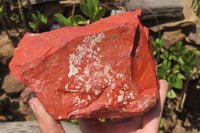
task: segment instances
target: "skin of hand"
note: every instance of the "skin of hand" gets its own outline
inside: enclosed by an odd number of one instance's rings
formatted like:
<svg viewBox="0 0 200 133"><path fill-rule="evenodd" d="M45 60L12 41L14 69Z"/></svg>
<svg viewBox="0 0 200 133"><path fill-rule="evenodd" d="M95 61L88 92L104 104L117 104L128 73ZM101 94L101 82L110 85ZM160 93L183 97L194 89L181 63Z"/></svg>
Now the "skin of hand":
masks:
<svg viewBox="0 0 200 133"><path fill-rule="evenodd" d="M150 133L148 132L154 133L158 133L159 129L160 121L168 89L168 83L164 80L160 80L160 89L159 94L160 96L158 100L156 105L149 111L143 115L134 117L126 118L116 118L112 120L102 123L96 119L80 119L78 120L80 127L83 132L84 133L136 133ZM41 133L65 133L65 132L60 122L53 119L51 115L46 112L43 106L40 101L36 98L32 98L29 102L30 106L34 113L38 122L39 128Z"/></svg>

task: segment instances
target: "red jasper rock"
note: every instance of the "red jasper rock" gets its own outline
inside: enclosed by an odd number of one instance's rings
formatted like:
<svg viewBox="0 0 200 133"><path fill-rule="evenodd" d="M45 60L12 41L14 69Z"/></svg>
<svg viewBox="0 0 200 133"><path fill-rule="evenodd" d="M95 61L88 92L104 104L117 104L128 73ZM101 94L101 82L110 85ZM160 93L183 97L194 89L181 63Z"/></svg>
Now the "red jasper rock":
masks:
<svg viewBox="0 0 200 133"><path fill-rule="evenodd" d="M37 34L26 33L16 49L14 56L9 66L13 76L27 85L33 90L48 112L56 119L92 118L121 117L128 117L142 114L154 106L158 97L158 93L159 85L153 53L152 45L147 28L141 25L140 20L142 17L142 10L120 14L106 18L89 25L82 27L67 27L44 33Z"/></svg>

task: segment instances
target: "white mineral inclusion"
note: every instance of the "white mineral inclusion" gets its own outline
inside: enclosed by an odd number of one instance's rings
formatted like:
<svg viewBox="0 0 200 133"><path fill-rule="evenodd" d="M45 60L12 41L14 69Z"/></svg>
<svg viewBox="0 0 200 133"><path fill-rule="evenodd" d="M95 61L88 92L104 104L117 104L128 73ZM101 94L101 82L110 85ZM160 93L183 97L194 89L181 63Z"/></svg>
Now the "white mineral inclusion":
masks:
<svg viewBox="0 0 200 133"><path fill-rule="evenodd" d="M71 90L68 86L68 84L66 84L65 88L67 91L74 92L78 92L79 90L94 93L97 97L101 92L101 90L97 89L92 89L92 85L98 86L102 86L111 85L111 90L115 88L116 85L115 80L115 78L111 75L115 75L114 74L110 65L105 63L101 65L101 55L97 55L99 54L97 53L101 51L97 44L101 42L105 37L104 33L98 33L100 34L95 34L88 36L85 37L82 43L83 44L78 45L76 50L72 53L69 56L69 70L68 77L70 78L75 75L76 82L81 85L80 88L75 86L76 90ZM76 98L75 96L74 102L81 106L84 104L86 105L88 104L86 100L81 98L77 96ZM119 91L120 94L114 96L116 97L118 102L122 102L124 98L124 91ZM121 73L117 74L115 73L118 79L119 78L123 78L125 74ZM107 93L107 97L109 97L109 104L112 100L109 93ZM87 63L86 67L82 67L82 63ZM87 100L92 100L91 96L88 95ZM81 73L81 76L76 74ZM127 85L123 86L127 88ZM97 83L99 84L94 84Z"/></svg>
<svg viewBox="0 0 200 133"><path fill-rule="evenodd" d="M66 84L65 87L66 90L68 90L68 84Z"/></svg>
<svg viewBox="0 0 200 133"><path fill-rule="evenodd" d="M121 95L119 96L118 97L117 101L120 102L122 102L124 98L124 92L123 91L119 91Z"/></svg>
<svg viewBox="0 0 200 133"><path fill-rule="evenodd" d="M89 94L88 96L88 100L91 100L91 96Z"/></svg>
<svg viewBox="0 0 200 133"><path fill-rule="evenodd" d="M69 57L70 61L69 59L70 67L69 65L70 71L68 75L68 77L72 77L70 76L75 75L79 72L78 68L75 67L73 63L73 62L75 59L76 58L74 54L70 54L70 59Z"/></svg>
<svg viewBox="0 0 200 133"><path fill-rule="evenodd" d="M86 36L84 39L82 44L80 46L79 44L75 52L75 53L70 54L69 61L69 70L70 68L68 75L68 77L74 76L78 73L81 68L79 67L77 67L81 65L81 61L84 55L85 56L87 53L88 58L97 58L99 57L95 57L94 54L97 54L96 51L93 50L95 45L97 44L95 43L100 43L105 36L104 33L100 33L98 34L94 34L90 36ZM100 50L100 48L97 49Z"/></svg>
<svg viewBox="0 0 200 133"><path fill-rule="evenodd" d="M118 96L118 100L116 101L121 102L123 101L123 96Z"/></svg>

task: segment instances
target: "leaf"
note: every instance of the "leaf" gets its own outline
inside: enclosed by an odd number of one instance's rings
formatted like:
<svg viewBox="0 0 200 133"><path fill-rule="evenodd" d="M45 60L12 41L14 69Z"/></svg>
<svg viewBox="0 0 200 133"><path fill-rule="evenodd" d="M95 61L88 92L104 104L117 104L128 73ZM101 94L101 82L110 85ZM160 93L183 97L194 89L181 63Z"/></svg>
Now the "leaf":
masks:
<svg viewBox="0 0 200 133"><path fill-rule="evenodd" d="M180 69L180 67L177 63L177 66L176 64L172 70L173 73L178 73Z"/></svg>
<svg viewBox="0 0 200 133"><path fill-rule="evenodd" d="M162 67L164 65L161 63L157 65L157 69L159 67Z"/></svg>
<svg viewBox="0 0 200 133"><path fill-rule="evenodd" d="M173 52L176 50L175 46L171 46L173 47L170 47L170 51Z"/></svg>
<svg viewBox="0 0 200 133"><path fill-rule="evenodd" d="M182 47L177 49L177 54L178 56L182 56L187 53L188 53L188 49L183 46L180 46Z"/></svg>
<svg viewBox="0 0 200 133"><path fill-rule="evenodd" d="M85 0L81 0L80 4L80 8L84 15L88 16L89 17L93 17L91 16L90 15L90 10L88 6L85 2Z"/></svg>
<svg viewBox="0 0 200 133"><path fill-rule="evenodd" d="M95 10L95 6L94 3L95 5L94 0L86 0L91 2L90 3L89 5L88 3L89 13L92 19L94 19L96 13L98 12L98 8L97 9L97 10ZM97 8L98 6L97 4Z"/></svg>
<svg viewBox="0 0 200 133"><path fill-rule="evenodd" d="M40 17L41 15L41 14L37 9L35 12L36 16Z"/></svg>
<svg viewBox="0 0 200 133"><path fill-rule="evenodd" d="M39 12L38 10L31 10L26 14L29 16L27 16L29 20L32 20L29 22L29 26L34 29L38 27L39 27L39 25L46 23L47 23L47 17Z"/></svg>
<svg viewBox="0 0 200 133"><path fill-rule="evenodd" d="M173 54L172 59L177 62L178 58L178 57L174 55Z"/></svg>
<svg viewBox="0 0 200 133"><path fill-rule="evenodd" d="M191 72L191 68L184 65L182 65L181 68L184 72L184 75L189 76L190 76Z"/></svg>
<svg viewBox="0 0 200 133"><path fill-rule="evenodd" d="M196 49L192 50L188 50L183 56L183 59L185 63L185 65L190 66L192 70L197 64L197 60Z"/></svg>
<svg viewBox="0 0 200 133"><path fill-rule="evenodd" d="M192 55L193 56L189 58L191 59L189 59L193 65L196 65L197 63L197 57L196 53Z"/></svg>
<svg viewBox="0 0 200 133"><path fill-rule="evenodd" d="M86 2L89 12L89 16L91 17L94 16L90 13L94 13L94 11L93 0L86 0ZM93 9L92 10L92 8L93 8Z"/></svg>
<svg viewBox="0 0 200 133"><path fill-rule="evenodd" d="M175 46L178 48L181 48L182 44L182 42L180 41L178 41Z"/></svg>
<svg viewBox="0 0 200 133"><path fill-rule="evenodd" d="M40 24L40 18L34 14L36 16L34 20L32 21L36 26L37 28Z"/></svg>
<svg viewBox="0 0 200 133"><path fill-rule="evenodd" d="M167 94L167 97L171 99L176 98L176 93L171 89L170 89Z"/></svg>
<svg viewBox="0 0 200 133"><path fill-rule="evenodd" d="M179 89L181 89L183 86L182 79L176 78L178 77L174 74L172 74L168 76L167 80L169 84L169 88L173 87Z"/></svg>
<svg viewBox="0 0 200 133"><path fill-rule="evenodd" d="M95 12L98 12L99 10L99 1L97 0L93 0L94 5L93 3L95 10Z"/></svg>
<svg viewBox="0 0 200 133"><path fill-rule="evenodd" d="M67 18L69 19L66 19L64 23L65 25L65 26L69 27L73 25L72 24L71 18Z"/></svg>
<svg viewBox="0 0 200 133"><path fill-rule="evenodd" d="M181 43L180 41L176 43L175 46L170 47L170 51L175 55L177 56L181 56L182 53L186 51L184 50L188 50L186 48L182 46L182 41Z"/></svg>
<svg viewBox="0 0 200 133"><path fill-rule="evenodd" d="M105 8L100 8L99 5L99 1L97 0L81 0L80 7L81 11L87 16L90 17L91 22L93 22L100 19L100 18L104 16L105 12Z"/></svg>
<svg viewBox="0 0 200 133"><path fill-rule="evenodd" d="M85 18L83 16L79 15L76 15L71 18L72 26L76 26L80 23L82 23L86 22Z"/></svg>
<svg viewBox="0 0 200 133"><path fill-rule="evenodd" d="M38 14L37 10L35 13L34 11L31 15L31 20L34 21L37 19Z"/></svg>
<svg viewBox="0 0 200 133"><path fill-rule="evenodd" d="M155 46L158 48L160 48L160 39L158 37L155 41Z"/></svg>
<svg viewBox="0 0 200 133"><path fill-rule="evenodd" d="M158 37L156 40L152 37L151 38L151 39L153 43L154 56L155 54L156 56L156 54L161 52L161 47L160 49L159 43L160 41Z"/></svg>
<svg viewBox="0 0 200 133"><path fill-rule="evenodd" d="M163 39L161 36L160 44L160 48L163 48L165 43L164 37Z"/></svg>
<svg viewBox="0 0 200 133"><path fill-rule="evenodd" d="M154 50L153 55L155 56L157 53L158 52Z"/></svg>
<svg viewBox="0 0 200 133"><path fill-rule="evenodd" d="M153 44L155 43L155 39L151 36L151 40Z"/></svg>
<svg viewBox="0 0 200 133"><path fill-rule="evenodd" d="M186 78L183 74L179 73L178 72L177 78L182 79L186 79Z"/></svg>
<svg viewBox="0 0 200 133"><path fill-rule="evenodd" d="M74 120L69 120L70 123L74 124L78 124L78 122L75 118Z"/></svg>
<svg viewBox="0 0 200 133"><path fill-rule="evenodd" d="M16 23L18 23L20 21L19 16L19 14L13 13L12 14L10 17L10 19Z"/></svg>
<svg viewBox="0 0 200 133"><path fill-rule="evenodd" d="M162 64L165 69L169 69L171 66L171 61L169 61L166 59L164 59L162 63Z"/></svg>
<svg viewBox="0 0 200 133"><path fill-rule="evenodd" d="M46 24L47 22L47 17L43 15L41 15L41 24Z"/></svg>
<svg viewBox="0 0 200 133"><path fill-rule="evenodd" d="M99 1L97 0L87 0L87 4L89 9L90 18L91 17L94 21L95 13L96 15L99 10Z"/></svg>
<svg viewBox="0 0 200 133"><path fill-rule="evenodd" d="M180 57L179 56L178 61L181 65L184 65L184 62L182 57Z"/></svg>
<svg viewBox="0 0 200 133"><path fill-rule="evenodd" d="M61 14L55 14L54 17L55 21L58 22L59 25L64 26L68 26L69 25L68 22L67 18Z"/></svg>
<svg viewBox="0 0 200 133"><path fill-rule="evenodd" d="M164 50L162 54L159 56L163 59L169 59L169 52L166 50Z"/></svg>
<svg viewBox="0 0 200 133"><path fill-rule="evenodd" d="M158 47L160 49L164 47L164 44L165 42L163 38L159 39L158 37L155 42L156 47Z"/></svg>
<svg viewBox="0 0 200 133"><path fill-rule="evenodd" d="M173 83L176 78L176 75L174 74L170 74L167 78L167 80L169 84L169 88L171 88Z"/></svg>
<svg viewBox="0 0 200 133"><path fill-rule="evenodd" d="M167 75L167 70L166 69L162 67L158 67L158 73L159 79L166 79Z"/></svg>
<svg viewBox="0 0 200 133"><path fill-rule="evenodd" d="M183 84L182 79L177 78L174 83L173 86L174 88L181 89L183 88Z"/></svg>
<svg viewBox="0 0 200 133"><path fill-rule="evenodd" d="M29 26L33 29L37 28L36 27L36 25L34 23L30 22L28 22Z"/></svg>
<svg viewBox="0 0 200 133"><path fill-rule="evenodd" d="M163 127L165 122L165 118L162 117L160 123L160 128L162 128Z"/></svg>
<svg viewBox="0 0 200 133"><path fill-rule="evenodd" d="M160 130L159 129L159 133L164 133L164 131Z"/></svg>
<svg viewBox="0 0 200 133"><path fill-rule="evenodd" d="M3 5L0 5L0 19L2 19L6 11Z"/></svg>
<svg viewBox="0 0 200 133"><path fill-rule="evenodd" d="M98 20L104 16L106 11L105 8L101 8L95 15L93 19L93 22Z"/></svg>
<svg viewBox="0 0 200 133"><path fill-rule="evenodd" d="M169 56L169 60L172 60L173 58L173 54L170 53Z"/></svg>

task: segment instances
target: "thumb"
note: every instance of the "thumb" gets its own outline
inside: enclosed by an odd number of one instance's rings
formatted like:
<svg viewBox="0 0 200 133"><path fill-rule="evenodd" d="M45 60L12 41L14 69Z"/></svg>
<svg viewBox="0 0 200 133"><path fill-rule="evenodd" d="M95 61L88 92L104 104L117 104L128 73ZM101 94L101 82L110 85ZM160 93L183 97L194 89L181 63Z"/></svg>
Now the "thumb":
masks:
<svg viewBox="0 0 200 133"><path fill-rule="evenodd" d="M31 98L33 99L29 100L29 104L34 113L36 118L38 122L39 128L41 133L65 133L65 132L60 122L53 119L51 115L46 112L41 102L36 98Z"/></svg>
<svg viewBox="0 0 200 133"><path fill-rule="evenodd" d="M163 80L160 80L160 89L159 94L160 96L157 102L157 103L154 108L153 108L148 112L144 115L143 124L143 129L148 132L149 131L151 131L153 133L157 133L159 129L160 121L164 105L168 89L168 85L167 81Z"/></svg>

